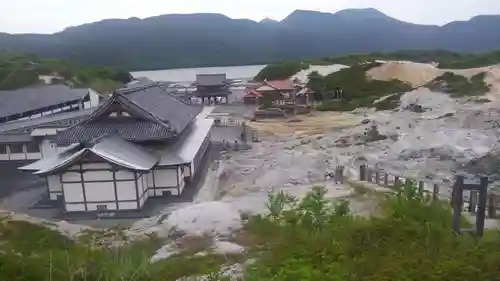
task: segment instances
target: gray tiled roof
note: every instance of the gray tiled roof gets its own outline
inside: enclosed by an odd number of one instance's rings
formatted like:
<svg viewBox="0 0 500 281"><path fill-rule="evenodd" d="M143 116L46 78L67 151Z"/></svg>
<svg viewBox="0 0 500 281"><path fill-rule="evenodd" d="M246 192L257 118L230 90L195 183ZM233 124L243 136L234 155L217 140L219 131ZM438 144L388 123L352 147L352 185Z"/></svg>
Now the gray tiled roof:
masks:
<svg viewBox="0 0 500 281"><path fill-rule="evenodd" d="M126 140L133 141L140 141L166 139L174 137L176 135L166 127L156 123L150 122L128 122L124 119L121 123L118 119L116 123L105 123L101 122L80 124L58 133L56 140L57 144L65 145L78 142L89 142L95 139L103 136L107 134L115 134Z"/></svg>
<svg viewBox="0 0 500 281"><path fill-rule="evenodd" d="M63 85L43 85L45 86L30 87L16 90L4 91L0 91L0 117L4 117L20 113L39 109L67 102L81 100L88 94L89 90L87 89L73 89Z"/></svg>
<svg viewBox="0 0 500 281"><path fill-rule="evenodd" d="M133 141L139 141L169 139L179 135L196 117L201 112L202 108L193 106L186 102L179 99L168 93L158 85L144 85L131 88L126 88L115 91L111 97L105 102L95 109L93 113L76 125L71 127L64 131L59 133L56 139L58 143L63 143L86 142L110 133L116 133L126 140ZM131 117L118 117L104 120L99 117L106 112L108 108L114 104L118 104L128 110L133 116L140 117L141 121Z"/></svg>
<svg viewBox="0 0 500 281"><path fill-rule="evenodd" d="M126 93L125 97L140 107L166 123L179 134L193 121L193 119L201 112L202 108L190 105L187 101L182 100L167 92L157 85Z"/></svg>
<svg viewBox="0 0 500 281"><path fill-rule="evenodd" d="M220 74L197 74L196 79L196 85L203 86L210 86L225 85L226 83L226 75L227 74L224 73Z"/></svg>

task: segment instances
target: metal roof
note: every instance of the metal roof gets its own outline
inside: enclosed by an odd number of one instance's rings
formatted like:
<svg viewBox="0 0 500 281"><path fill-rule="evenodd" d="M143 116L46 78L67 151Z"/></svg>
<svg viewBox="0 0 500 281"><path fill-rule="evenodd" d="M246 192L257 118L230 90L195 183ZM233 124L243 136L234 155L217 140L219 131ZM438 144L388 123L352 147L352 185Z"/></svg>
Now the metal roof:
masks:
<svg viewBox="0 0 500 281"><path fill-rule="evenodd" d="M29 134L0 134L0 143L22 143L31 142L33 139L31 135Z"/></svg>
<svg viewBox="0 0 500 281"><path fill-rule="evenodd" d="M0 91L0 100L2 101L0 104L0 118L12 115L35 110L40 109L59 104L83 99L89 93L89 89L76 89L70 88L64 85L46 85L42 86L38 86L6 91Z"/></svg>
<svg viewBox="0 0 500 281"><path fill-rule="evenodd" d="M110 136L97 140L95 144L91 147L84 147L80 144L72 145L60 153L50 158L37 161L29 165L19 168L21 170L37 171L33 173L39 175L54 173L61 169L71 165L89 153L95 154L106 161L111 163L131 170L142 171L149 171L158 163L159 157L140 147L124 140L116 136Z"/></svg>
<svg viewBox="0 0 500 281"><path fill-rule="evenodd" d="M94 109L87 109L83 110L67 112L57 113L40 117L33 119L14 121L3 123L0 124L0 132L5 132L22 129L34 127L38 127L46 124L49 125L53 122L56 122L65 120L82 118L90 114ZM53 124L53 127L62 127L58 124Z"/></svg>
<svg viewBox="0 0 500 281"><path fill-rule="evenodd" d="M196 154L200 148L205 138L210 131L214 123L214 119L205 119L205 116L199 116L192 124L177 141L174 145L169 146L168 148L161 152L161 158L158 164L160 166L165 166L192 162Z"/></svg>

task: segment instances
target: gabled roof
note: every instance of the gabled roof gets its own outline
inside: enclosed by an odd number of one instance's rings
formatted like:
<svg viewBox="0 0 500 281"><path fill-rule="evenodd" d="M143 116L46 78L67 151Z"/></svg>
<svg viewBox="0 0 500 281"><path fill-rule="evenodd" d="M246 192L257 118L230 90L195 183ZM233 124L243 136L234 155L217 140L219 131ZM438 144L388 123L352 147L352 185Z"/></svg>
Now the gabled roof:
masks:
<svg viewBox="0 0 500 281"><path fill-rule="evenodd" d="M267 86L272 88L276 90L289 90L291 91L295 89L295 85L293 81L289 80L273 80L271 81L264 81L263 85L257 89L261 88L263 86Z"/></svg>
<svg viewBox="0 0 500 281"><path fill-rule="evenodd" d="M31 87L16 90L4 91L0 91L0 118L21 113L44 108L51 106L68 102L81 100L89 93L89 89L78 89L70 88L64 85L45 85L41 86Z"/></svg>
<svg viewBox="0 0 500 281"><path fill-rule="evenodd" d="M169 139L178 135L191 123L201 110L201 107L192 106L188 103L175 97L157 85L147 85L138 87L122 89L115 91L108 100L95 109L93 113L79 123L58 134L56 142L61 144L65 144L77 142L86 142L109 133L114 133L126 140L133 141L139 141ZM135 116L140 117L140 121L134 118L125 117L108 118L102 121L101 116L107 112L112 106L117 104L120 105Z"/></svg>
<svg viewBox="0 0 500 281"><path fill-rule="evenodd" d="M61 152L48 159L43 159L29 165L19 168L20 170L35 171L34 174L41 175L54 173L73 164L90 153L95 155L110 163L132 170L139 171L149 171L158 163L159 157L149 152L138 146L124 140L116 136L109 136L96 140L94 144L90 147L85 147L79 144L73 145Z"/></svg>

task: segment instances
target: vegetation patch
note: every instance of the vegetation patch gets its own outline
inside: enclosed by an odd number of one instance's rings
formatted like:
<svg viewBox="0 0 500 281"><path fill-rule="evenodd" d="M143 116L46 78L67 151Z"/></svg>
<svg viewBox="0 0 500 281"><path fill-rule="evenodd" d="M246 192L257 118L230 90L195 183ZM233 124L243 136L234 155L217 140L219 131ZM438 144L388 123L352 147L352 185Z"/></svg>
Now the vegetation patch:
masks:
<svg viewBox="0 0 500 281"><path fill-rule="evenodd" d="M465 77L451 72L447 72L442 75L436 78L425 86L434 91L438 91L448 93L454 97L473 96L477 96L482 95L490 91L490 87L484 82L485 74L484 72L475 75L468 79Z"/></svg>
<svg viewBox="0 0 500 281"><path fill-rule="evenodd" d="M411 90L411 86L399 80L384 81L368 79L365 72L380 65L379 63L369 63L367 64L359 64L330 74L322 78L314 74L314 79L310 80L308 85L313 89L323 89L323 96L319 95L319 98L324 102L318 108L318 110L325 111L349 111L361 107L370 107L374 106L374 102L382 97L392 94L399 93L401 94ZM378 106L381 109L393 106L397 106L397 102L392 99ZM336 96L337 100L332 99L335 95L334 93L340 91L342 92L340 96Z"/></svg>
<svg viewBox="0 0 500 281"><path fill-rule="evenodd" d="M126 71L114 68L96 67L88 67L64 60L56 59L44 59L31 55L0 51L0 90L5 90L16 89L37 84L39 82L39 75L49 75L58 74L66 81L72 82L75 87L88 87L100 92L107 92L115 89L130 81L133 77Z"/></svg>

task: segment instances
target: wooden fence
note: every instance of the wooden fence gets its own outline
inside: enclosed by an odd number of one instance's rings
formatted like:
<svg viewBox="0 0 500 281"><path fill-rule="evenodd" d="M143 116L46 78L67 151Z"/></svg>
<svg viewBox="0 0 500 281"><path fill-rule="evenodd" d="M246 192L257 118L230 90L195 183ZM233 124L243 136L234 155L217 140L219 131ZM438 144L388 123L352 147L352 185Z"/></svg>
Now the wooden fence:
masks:
<svg viewBox="0 0 500 281"><path fill-rule="evenodd" d="M435 182L430 183L432 190L428 190L425 188L428 182L421 180L412 179L408 177L403 177L399 175L394 175L381 169L377 169L364 165L360 165L359 170L359 181L369 182L383 187L392 188L402 185L410 181L417 184L419 191L423 193L430 194L433 200L447 200L452 201L454 188L458 183L461 187L460 190L469 191L468 196L464 196L466 200L461 201L462 206L469 212L474 213L478 212L478 203L479 191L463 188L472 185L464 183L464 176L457 176L455 183L451 186L441 186ZM489 218L495 218L499 196L490 192L487 194L487 201L486 205L487 213ZM440 192L442 188L447 188L448 195ZM485 191L487 188L487 178L482 178L481 182L486 181Z"/></svg>

